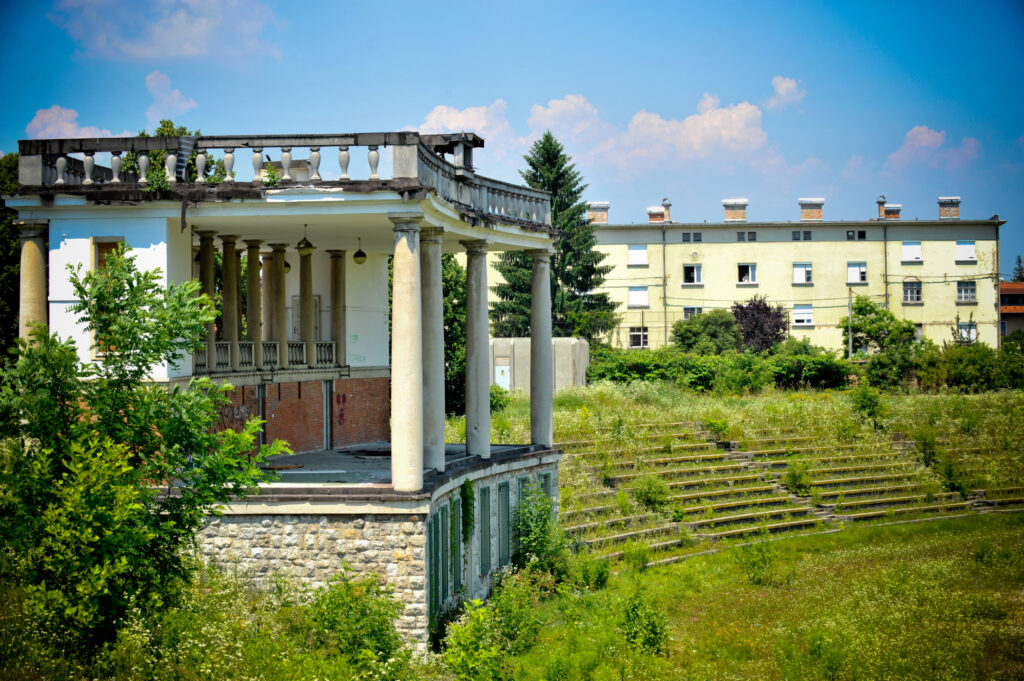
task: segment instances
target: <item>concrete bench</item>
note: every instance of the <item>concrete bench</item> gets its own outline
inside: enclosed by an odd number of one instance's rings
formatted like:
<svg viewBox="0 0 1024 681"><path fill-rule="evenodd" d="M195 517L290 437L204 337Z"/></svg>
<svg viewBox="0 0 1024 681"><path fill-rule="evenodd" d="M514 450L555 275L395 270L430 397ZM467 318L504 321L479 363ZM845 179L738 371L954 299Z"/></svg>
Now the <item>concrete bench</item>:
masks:
<svg viewBox="0 0 1024 681"><path fill-rule="evenodd" d="M709 539L716 541L720 539L745 535L759 532L763 529L771 533L788 530L814 526L821 521L816 518L805 518L796 520L766 525L751 526L712 533L703 533L698 537Z"/></svg>
<svg viewBox="0 0 1024 681"><path fill-rule="evenodd" d="M800 506L787 508L730 515L698 520L685 523L693 530L697 530L704 526L711 527L739 522L752 521L759 521L791 515L804 515L814 508L810 506Z"/></svg>
<svg viewBox="0 0 1024 681"><path fill-rule="evenodd" d="M721 489L690 493L672 495L668 496L670 501L687 501L718 497L727 497L743 495L748 496L758 494L768 493L776 491L775 485L757 485L759 486L737 487L728 487Z"/></svg>
<svg viewBox="0 0 1024 681"><path fill-rule="evenodd" d="M904 514L917 512L926 513L934 511L944 511L968 508L971 505L967 502L955 502L950 503L921 506L908 506L904 507L883 509L849 514L845 513L836 514L839 517L853 521L884 517L890 514L900 515Z"/></svg>
<svg viewBox="0 0 1024 681"><path fill-rule="evenodd" d="M745 498L733 501L721 502L704 505L685 507L681 509L684 514L695 514L706 513L709 509L713 512L724 510L748 507L758 507L773 506L788 503L792 500L789 495L781 495L783 496L759 497L753 497Z"/></svg>

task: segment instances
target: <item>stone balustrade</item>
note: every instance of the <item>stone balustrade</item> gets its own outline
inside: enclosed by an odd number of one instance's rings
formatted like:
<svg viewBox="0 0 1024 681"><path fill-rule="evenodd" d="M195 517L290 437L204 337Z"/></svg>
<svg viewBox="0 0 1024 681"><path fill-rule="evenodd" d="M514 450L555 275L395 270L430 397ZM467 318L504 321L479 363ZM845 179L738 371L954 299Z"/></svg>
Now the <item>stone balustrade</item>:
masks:
<svg viewBox="0 0 1024 681"><path fill-rule="evenodd" d="M157 151L161 153L167 187L192 186L227 189L237 184L266 189L269 183L281 188L296 186L346 186L353 183L370 183L359 189L432 190L437 196L476 218L491 222L507 221L544 226L550 226L550 196L547 192L478 176L472 162L472 150L483 146L484 141L473 133L430 135L404 131L381 133L294 135L100 138L25 140L19 142L19 181L26 193L37 193L44 188L82 192L115 186L147 188L147 172ZM381 150L392 150L392 178L380 176ZM237 182L233 172L250 162L254 173L252 182ZM138 173L122 173L123 155L132 153ZM211 180L210 174L217 159L223 162L225 173L219 183ZM96 164L96 154L110 154L109 167ZM271 155L280 160L274 163L276 179L267 174ZM297 161L293 153L297 151L309 157ZM325 173L338 180L323 180ZM194 172L196 181L188 182Z"/></svg>

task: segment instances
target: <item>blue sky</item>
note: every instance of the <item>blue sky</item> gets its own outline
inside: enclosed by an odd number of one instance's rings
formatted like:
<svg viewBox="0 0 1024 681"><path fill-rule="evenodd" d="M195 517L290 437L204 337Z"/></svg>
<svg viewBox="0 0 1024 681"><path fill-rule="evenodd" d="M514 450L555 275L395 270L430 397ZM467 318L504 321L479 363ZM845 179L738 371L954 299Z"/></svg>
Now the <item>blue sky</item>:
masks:
<svg viewBox="0 0 1024 681"><path fill-rule="evenodd" d="M826 219L870 218L879 193L902 205L904 218L934 218L937 196L961 195L963 217L1003 216L1002 271L1009 272L1014 257L1024 251L1024 12L1021 2L837 3L541 3L330 3L212 0L65 0L0 5L3 99L0 115L0 151L14 151L18 138L133 133L167 117L208 134L380 131L411 127L428 131L475 130L488 141L475 160L485 175L514 181L529 143L548 127L563 140L589 184L587 199L610 201L612 222L645 221L645 208L669 197L676 221L722 220L721 198L748 196L751 220L798 219L798 196L824 196Z"/></svg>

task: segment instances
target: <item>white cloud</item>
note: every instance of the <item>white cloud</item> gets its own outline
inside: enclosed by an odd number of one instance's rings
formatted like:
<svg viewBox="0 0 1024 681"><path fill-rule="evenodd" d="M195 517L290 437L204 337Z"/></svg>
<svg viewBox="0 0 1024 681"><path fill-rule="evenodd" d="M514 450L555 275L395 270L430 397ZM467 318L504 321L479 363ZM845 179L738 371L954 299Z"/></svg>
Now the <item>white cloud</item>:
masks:
<svg viewBox="0 0 1024 681"><path fill-rule="evenodd" d="M166 0L150 3L121 0L59 0L48 17L72 38L86 55L105 58L156 59L211 56L217 58L264 52L276 56L281 56L278 48L264 40L263 31L276 17L271 9L258 0Z"/></svg>
<svg viewBox="0 0 1024 681"><path fill-rule="evenodd" d="M794 79L777 75L772 78L772 84L774 91L773 95L765 102L765 106L769 109L781 108L787 105L797 103L803 100L806 95L806 90L800 88L798 82Z"/></svg>
<svg viewBox="0 0 1024 681"><path fill-rule="evenodd" d="M847 181L852 181L863 177L868 172L868 166L864 156L860 155L852 155L848 160L841 171L840 176Z"/></svg>
<svg viewBox="0 0 1024 681"><path fill-rule="evenodd" d="M109 129L103 129L93 126L80 126L77 120L79 113L74 109L66 108L55 105L47 109L39 109L26 127L26 132L31 139L109 137L114 136ZM118 136L130 136L127 131Z"/></svg>
<svg viewBox="0 0 1024 681"><path fill-rule="evenodd" d="M550 100L546 106L536 104L532 106L527 123L531 131L530 138L539 137L545 130L550 130L560 139L575 144L596 145L617 133L613 125L601 120L598 109L582 95L570 94L561 99Z"/></svg>
<svg viewBox="0 0 1024 681"><path fill-rule="evenodd" d="M183 95L180 90L171 88L170 78L165 74L159 71L154 71L145 77L145 82L147 90L153 98L153 102L146 112L147 119L151 125L156 125L160 120L182 114L198 106L196 101Z"/></svg>
<svg viewBox="0 0 1024 681"><path fill-rule="evenodd" d="M963 138L959 147L945 147L946 131L936 131L924 125L919 125L912 128L905 134L904 141L898 150L888 155L887 168L896 171L902 170L911 165L926 165L933 168L946 169L958 169L968 166L980 153L980 142L976 139L968 137Z"/></svg>
<svg viewBox="0 0 1024 681"><path fill-rule="evenodd" d="M463 109L442 105L435 106L427 115L422 124L410 127L425 133L475 132L485 139L487 149L493 153L492 158L499 160L523 147L526 140L516 136L506 116L507 103L499 98L489 105L473 107Z"/></svg>

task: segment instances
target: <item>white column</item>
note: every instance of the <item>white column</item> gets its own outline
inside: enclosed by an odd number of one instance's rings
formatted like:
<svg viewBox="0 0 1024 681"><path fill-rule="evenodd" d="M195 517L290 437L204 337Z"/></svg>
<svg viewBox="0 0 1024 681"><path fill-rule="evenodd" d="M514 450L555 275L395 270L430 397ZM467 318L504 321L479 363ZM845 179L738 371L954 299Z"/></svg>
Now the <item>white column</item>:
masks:
<svg viewBox="0 0 1024 681"><path fill-rule="evenodd" d="M532 261L531 341L530 398L531 433L531 443L549 448L553 446L553 384L550 255L548 251L531 251Z"/></svg>
<svg viewBox="0 0 1024 681"><path fill-rule="evenodd" d="M299 312L300 330L300 340L304 341L306 348L306 364L311 367L316 365L316 346L313 299L313 281L311 256L315 248L304 238L299 244L297 249L300 257L300 308Z"/></svg>
<svg viewBox="0 0 1024 681"><path fill-rule="evenodd" d="M337 365L342 366L347 365L346 341L345 278L346 274L345 259L348 251L342 250L329 250L331 266L331 285L330 294L331 316L331 339L335 345L335 360Z"/></svg>
<svg viewBox="0 0 1024 681"><path fill-rule="evenodd" d="M256 370L262 369L262 312L260 247L263 240L255 239L248 239L244 241L247 246L247 265L246 300L247 316L246 320L247 340L253 343L253 363Z"/></svg>
<svg viewBox="0 0 1024 681"><path fill-rule="evenodd" d="M200 276L201 292L209 297L212 302L215 298L214 247L213 238L216 233L212 231L200 231L196 232L200 239ZM207 372L212 373L216 366L216 349L215 322L211 321L206 326Z"/></svg>
<svg viewBox="0 0 1024 681"><path fill-rule="evenodd" d="M285 284L285 250L288 244L282 243L269 244L273 250L271 268L271 282L270 291L273 297L270 304L273 312L268 316L274 321L271 330L271 339L278 342L279 357L278 368L285 369L288 365L286 291Z"/></svg>
<svg viewBox="0 0 1024 681"><path fill-rule="evenodd" d="M485 459L490 458L489 347L486 242L482 241L463 242L467 252L466 364L466 430L467 454L480 456Z"/></svg>
<svg viewBox="0 0 1024 681"><path fill-rule="evenodd" d="M238 308L239 302L238 279L238 260L236 256L236 242L238 238L236 235L221 235L222 249L222 290L223 294L222 309L222 334L224 339L229 345L231 371L239 371L238 322Z"/></svg>
<svg viewBox="0 0 1024 681"><path fill-rule="evenodd" d="M48 300L46 266L48 256L45 244L48 233L47 226L35 223L23 223L21 229L19 324L19 337L28 340L32 324L48 324Z"/></svg>
<svg viewBox="0 0 1024 681"><path fill-rule="evenodd" d="M445 428L444 345L442 273L442 229L427 229L422 231L420 242L421 246L420 261L422 284L421 296L423 323L423 431L425 466L442 473L445 468Z"/></svg>
<svg viewBox="0 0 1024 681"><path fill-rule="evenodd" d="M392 318L391 437L391 454L392 484L395 491L417 491L423 488L423 389L421 284L419 246L419 226L412 218L390 216L394 223L395 245L393 261Z"/></svg>

